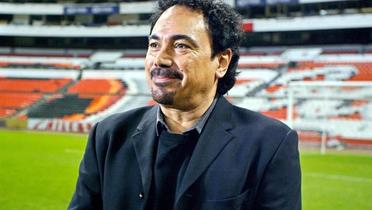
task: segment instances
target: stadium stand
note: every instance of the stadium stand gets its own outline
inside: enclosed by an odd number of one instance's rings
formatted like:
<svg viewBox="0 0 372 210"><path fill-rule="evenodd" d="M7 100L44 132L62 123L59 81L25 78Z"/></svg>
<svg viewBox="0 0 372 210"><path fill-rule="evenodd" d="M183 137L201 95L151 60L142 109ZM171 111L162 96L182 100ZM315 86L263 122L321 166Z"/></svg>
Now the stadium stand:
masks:
<svg viewBox="0 0 372 210"><path fill-rule="evenodd" d="M29 1L25 4L19 4L19 0L0 2L0 118L28 117L28 128L32 129L85 132L96 122L111 114L154 103L151 99L143 73L146 45L149 26L147 21L153 10L154 1L120 1L112 0L108 5L101 1L39 1ZM236 104L287 122L289 109L288 105L289 85L294 82L372 82L372 1L314 0L278 1L260 1L226 0L243 15L244 38L241 47L241 57L238 68L240 73L235 86L228 94L229 100ZM299 100L294 103L293 118L302 122L293 125L300 131L301 139L318 142L324 129L320 120L326 119L331 126L326 128L329 140L343 141L347 144L366 144L372 141L371 109L372 105L370 89L345 87L336 90L331 88L320 90L313 88L298 89L297 96L315 97L313 99ZM342 98L327 101L317 98L328 95L339 96ZM78 13L77 7L86 12Z"/></svg>

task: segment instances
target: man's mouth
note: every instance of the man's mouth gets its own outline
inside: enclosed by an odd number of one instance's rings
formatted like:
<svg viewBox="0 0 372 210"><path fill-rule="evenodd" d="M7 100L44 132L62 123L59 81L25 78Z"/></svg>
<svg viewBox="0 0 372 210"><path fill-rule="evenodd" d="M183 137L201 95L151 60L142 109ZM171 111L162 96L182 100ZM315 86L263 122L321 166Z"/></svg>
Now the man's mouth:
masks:
<svg viewBox="0 0 372 210"><path fill-rule="evenodd" d="M176 82L181 81L180 79L172 77L158 76L154 76L152 79L153 82L156 86L161 87L165 87Z"/></svg>

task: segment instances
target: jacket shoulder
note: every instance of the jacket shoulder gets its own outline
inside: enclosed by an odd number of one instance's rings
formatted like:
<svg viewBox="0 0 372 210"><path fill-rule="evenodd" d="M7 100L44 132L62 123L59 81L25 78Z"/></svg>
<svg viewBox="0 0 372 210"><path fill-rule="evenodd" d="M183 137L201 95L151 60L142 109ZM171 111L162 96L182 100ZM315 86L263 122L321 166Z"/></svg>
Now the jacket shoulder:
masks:
<svg viewBox="0 0 372 210"><path fill-rule="evenodd" d="M298 142L298 137L296 131L293 130L284 123L278 120L263 115L263 114L246 109L235 106L233 106L232 119L235 125L232 132L234 133L237 141L241 148L245 148L250 153L255 155L253 156L261 157L261 161L262 165L266 165L274 155L278 152L280 148L297 148ZM253 151L252 148L256 148Z"/></svg>
<svg viewBox="0 0 372 210"><path fill-rule="evenodd" d="M284 132L289 132L287 131L291 130L286 124L281 121L264 115L258 112L257 112L247 109L233 105L232 117L238 124L238 126L249 126L258 127L264 130L270 129L281 130Z"/></svg>
<svg viewBox="0 0 372 210"><path fill-rule="evenodd" d="M297 141L297 136L296 132L289 127L284 123L276 119L271 118L264 115L260 113L249 110L241 107L233 106L232 116L232 120L235 124L234 128L234 132L238 137L239 141L243 144L249 143L248 145L254 144L261 151L265 151L265 153L274 153L280 145L284 142L290 137L290 144L295 144Z"/></svg>

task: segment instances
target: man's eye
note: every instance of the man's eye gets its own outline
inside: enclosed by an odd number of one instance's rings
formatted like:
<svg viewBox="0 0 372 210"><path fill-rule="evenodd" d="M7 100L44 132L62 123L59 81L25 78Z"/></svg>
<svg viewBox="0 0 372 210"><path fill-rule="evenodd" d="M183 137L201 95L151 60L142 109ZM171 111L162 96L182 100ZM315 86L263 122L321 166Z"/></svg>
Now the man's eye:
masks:
<svg viewBox="0 0 372 210"><path fill-rule="evenodd" d="M175 43L175 48L183 49L187 49L190 48L188 45L180 43L176 44Z"/></svg>
<svg viewBox="0 0 372 210"><path fill-rule="evenodd" d="M158 43L153 43L155 42L149 44L150 49L151 48L158 48L159 44L158 46Z"/></svg>

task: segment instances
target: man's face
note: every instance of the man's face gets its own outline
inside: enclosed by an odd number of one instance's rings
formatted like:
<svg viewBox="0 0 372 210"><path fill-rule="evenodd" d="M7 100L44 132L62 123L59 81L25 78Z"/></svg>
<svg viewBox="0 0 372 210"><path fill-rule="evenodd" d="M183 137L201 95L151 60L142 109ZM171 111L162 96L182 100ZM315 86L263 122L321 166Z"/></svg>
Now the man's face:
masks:
<svg viewBox="0 0 372 210"><path fill-rule="evenodd" d="M149 43L145 63L146 77L151 90L153 99L159 103L165 106L178 109L192 109L207 98L213 98L216 92L218 78L216 76L216 72L218 65L218 58L211 58L212 51L211 46L211 40L202 12L193 10L184 6L176 5L166 10L157 21L149 38Z"/></svg>

